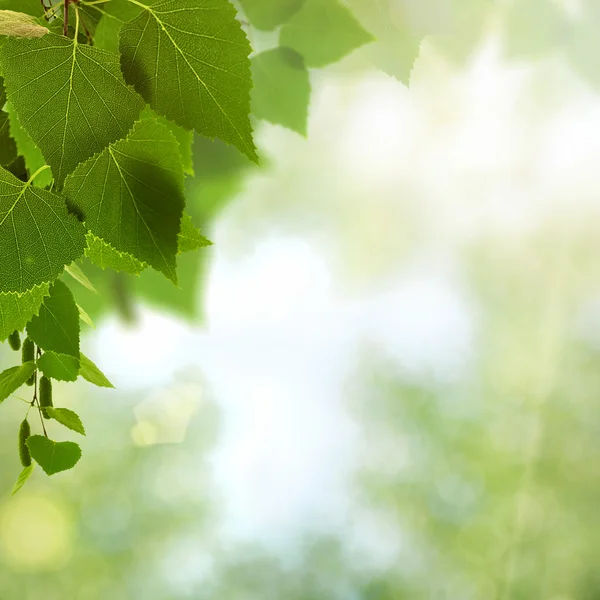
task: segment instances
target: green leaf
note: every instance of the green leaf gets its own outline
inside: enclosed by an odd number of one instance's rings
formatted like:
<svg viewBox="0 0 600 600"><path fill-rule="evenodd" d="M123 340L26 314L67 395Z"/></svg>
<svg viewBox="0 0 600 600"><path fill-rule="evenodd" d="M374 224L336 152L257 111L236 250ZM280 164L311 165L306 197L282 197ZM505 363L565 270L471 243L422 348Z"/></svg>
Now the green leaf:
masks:
<svg viewBox="0 0 600 600"><path fill-rule="evenodd" d="M12 496L16 495L22 488L29 479L33 472L35 467L35 463L33 463L29 466L24 468L18 478L15 484L11 493Z"/></svg>
<svg viewBox="0 0 600 600"><path fill-rule="evenodd" d="M76 381L79 373L80 365L80 360L74 356L68 354L64 354L51 351L47 351L37 360L37 365L40 371L47 377L61 381L67 381L71 382Z"/></svg>
<svg viewBox="0 0 600 600"><path fill-rule="evenodd" d="M93 321L86 311L78 304L77 304L80 320L87 324L87 325L93 329L95 329L95 325Z"/></svg>
<svg viewBox="0 0 600 600"><path fill-rule="evenodd" d="M258 160L252 136L252 130L249 118L251 81L249 56L251 47L236 17L235 10L228 0L165 0L144 8L142 14L122 27L120 35L121 62L126 81L134 86L155 111L189 130L194 129L201 134L212 138L217 137L232 144L254 161Z"/></svg>
<svg viewBox="0 0 600 600"><path fill-rule="evenodd" d="M176 269L177 239L185 200L183 186L184 179L177 142L170 131L156 121L145 120L137 123L128 137L111 145L108 149L80 166L68 178L65 185L65 194L68 203L81 213L89 230L120 252L125 252L155 268L173 281L177 281Z"/></svg>
<svg viewBox="0 0 600 600"><path fill-rule="evenodd" d="M139 15L142 9L138 6L126 0L111 0L110 2L89 6L103 16L98 25L94 37L94 44L98 47L117 54L119 53L119 33L124 23L132 20Z"/></svg>
<svg viewBox="0 0 600 600"><path fill-rule="evenodd" d="M52 33L35 40L9 39L3 47L1 56L8 99L13 106L22 125L42 152L52 170L57 184L61 186L65 178L78 164L104 149L112 142L125 136L143 108L143 101L122 79L117 56Z"/></svg>
<svg viewBox="0 0 600 600"><path fill-rule="evenodd" d="M62 281L57 280L50 289L50 295L44 300L38 316L33 317L27 326L27 332L30 338L41 348L46 352L52 351L61 354L67 354L79 359L79 337L80 333L79 314L76 303L70 290Z"/></svg>
<svg viewBox="0 0 600 600"><path fill-rule="evenodd" d="M86 435L84 427L79 416L74 412L68 409L61 408L47 407L47 412L50 417L66 427L82 435Z"/></svg>
<svg viewBox="0 0 600 600"><path fill-rule="evenodd" d="M35 144L29 135L21 125L14 109L10 103L7 103L6 108L8 114L10 126L10 134L16 143L17 153L24 157L25 163L28 171L30 175L34 174L42 167L47 164L40 150ZM38 174L35 181L37 187L45 188L52 183L52 174L51 169L46 169Z"/></svg>
<svg viewBox="0 0 600 600"><path fill-rule="evenodd" d="M266 30L272 30L286 21L301 8L305 0L239 0L242 8L250 23L259 29Z"/></svg>
<svg viewBox="0 0 600 600"><path fill-rule="evenodd" d="M54 280L66 265L83 255L85 244L85 230L75 217L69 213L63 200L56 195L23 182L4 169L0 168L0 254L5 265L11 265L0 270L0 292L25 292L31 288L42 283Z"/></svg>
<svg viewBox="0 0 600 600"><path fill-rule="evenodd" d="M76 263L72 263L71 265L65 266L65 272L91 292L96 293L98 292L82 270Z"/></svg>
<svg viewBox="0 0 600 600"><path fill-rule="evenodd" d="M308 67L323 67L336 62L357 48L372 41L373 37L365 31L349 10L337 0L307 0L302 8L283 26L280 36L280 45L292 48L302 55Z"/></svg>
<svg viewBox="0 0 600 600"><path fill-rule="evenodd" d="M392 19L393 0L378 0L376 7L372 0L348 0L348 6L375 37L376 41L363 50L373 65L408 86L412 70L419 53L423 36L412 32L408 25L403 23L399 17Z"/></svg>
<svg viewBox="0 0 600 600"><path fill-rule="evenodd" d="M307 131L308 109L311 90L308 71L301 56L293 50L283 47L264 52L252 58L252 73L255 87L252 92L252 112L257 118L264 119L272 123L282 125L305 136Z"/></svg>
<svg viewBox="0 0 600 600"><path fill-rule="evenodd" d="M83 354L81 354L81 364L79 374L89 382L99 387L115 388L112 383L111 383L93 361Z"/></svg>
<svg viewBox="0 0 600 600"><path fill-rule="evenodd" d="M33 374L36 368L35 362L31 361L18 366L7 369L0 374L0 403L2 402L12 394L28 380Z"/></svg>
<svg viewBox="0 0 600 600"><path fill-rule="evenodd" d="M0 9L17 11L38 17L43 16L43 9L40 0L0 0Z"/></svg>
<svg viewBox="0 0 600 600"><path fill-rule="evenodd" d="M106 242L88 232L87 239L88 246L86 250L86 256L96 265L103 269L109 268L119 272L124 272L133 275L138 275L148 266L144 263L139 261L129 254L124 252L119 252Z"/></svg>
<svg viewBox="0 0 600 600"><path fill-rule="evenodd" d="M17 37L22 38L39 38L48 33L48 29L38 24L35 18L22 12L17 12L10 10L0 10L0 35Z"/></svg>
<svg viewBox="0 0 600 600"><path fill-rule="evenodd" d="M82 455L80 447L76 443L70 442L56 442L40 435L36 435L29 438L27 443L33 459L39 464L47 475L51 475L71 469L77 464Z"/></svg>
<svg viewBox="0 0 600 600"><path fill-rule="evenodd" d="M181 157L182 166L184 174L194 176L193 159L193 150L192 150L194 135L193 131L189 131L167 119L159 115L147 107L142 113L142 119L151 119L156 120L170 130L179 144L179 149Z"/></svg>
<svg viewBox="0 0 600 600"><path fill-rule="evenodd" d="M13 293L0 293L0 341L4 340L14 331L22 331L31 318L38 313L45 296L49 294L49 284L44 283L21 294Z"/></svg>
<svg viewBox="0 0 600 600"><path fill-rule="evenodd" d="M181 221L181 229L178 238L178 252L183 253L195 251L203 247L207 247L213 244L210 241L202 235L198 229L194 225L190 216L186 214L184 214Z"/></svg>

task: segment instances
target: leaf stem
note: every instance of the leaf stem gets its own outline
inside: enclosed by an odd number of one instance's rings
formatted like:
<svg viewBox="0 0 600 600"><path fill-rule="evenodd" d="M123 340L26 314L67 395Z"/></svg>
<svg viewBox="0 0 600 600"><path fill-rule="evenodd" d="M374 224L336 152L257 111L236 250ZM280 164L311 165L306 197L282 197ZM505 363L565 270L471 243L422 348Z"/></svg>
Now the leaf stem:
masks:
<svg viewBox="0 0 600 600"><path fill-rule="evenodd" d="M29 179L26 184L26 186L30 186L38 175L45 170L50 168L50 166L49 165L45 165L41 167L29 178Z"/></svg>

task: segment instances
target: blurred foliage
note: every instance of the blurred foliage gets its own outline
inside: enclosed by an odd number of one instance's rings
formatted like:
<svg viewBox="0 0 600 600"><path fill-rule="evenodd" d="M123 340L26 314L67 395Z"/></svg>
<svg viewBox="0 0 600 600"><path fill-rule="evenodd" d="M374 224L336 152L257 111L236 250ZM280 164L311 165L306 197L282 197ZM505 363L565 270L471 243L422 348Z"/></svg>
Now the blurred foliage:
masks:
<svg viewBox="0 0 600 600"><path fill-rule="evenodd" d="M477 328L474 351L463 359L465 368L460 379L448 381L432 372L419 377L389 365L384 353L369 352L352 382L351 409L362 434L361 463L353 487L357 512L348 515L348 536L310 532L288 556L258 545L225 542L220 499L216 494L207 457L219 435L219 414L200 381L191 393L202 398L181 445L144 445L133 410L147 395L139 393L117 402L101 390L77 406L84 422L99 430L85 441L86 459L77 473L51 482L35 478L18 498L7 499L18 466L13 431L20 407L16 401L0 424L0 490L5 494L0 507L0 600L201 599L326 600L511 599L593 600L600 597L597 557L600 552L600 422L596 403L600 386L600 338L595 317L600 296L597 231L582 221L541 224L534 233L506 239L487 238L464 249L458 260ZM351 74L374 65L406 83L425 37L436 54L459 69L490 40L498 43L507 61L562 60L594 87L600 78L600 6L593 0L570 3L550 0L384 1L348 0L358 19L380 40L359 50L339 69ZM99 292L98 296L78 286L74 291L95 321L114 310L128 320L135 316L135 298L194 321L202 317L199 302L211 255L182 259L182 290L145 272L139 279L124 279L86 264L85 270ZM196 138L194 148L194 178L189 180L190 214L210 238L212 226L241 191L255 167L227 145ZM376 548L391 546L390 558L372 566L366 556L355 553L348 539L363 512L380 525ZM311 156L283 184L299 186L318 171L320 156ZM265 211L290 200L281 192L265 200ZM306 184L308 208L320 202Z"/></svg>

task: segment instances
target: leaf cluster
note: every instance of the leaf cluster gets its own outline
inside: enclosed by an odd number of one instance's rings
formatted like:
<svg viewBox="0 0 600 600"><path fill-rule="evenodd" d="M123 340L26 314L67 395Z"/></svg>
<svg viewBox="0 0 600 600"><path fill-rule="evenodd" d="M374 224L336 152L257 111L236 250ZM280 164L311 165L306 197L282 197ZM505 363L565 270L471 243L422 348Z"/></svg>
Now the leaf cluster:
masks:
<svg viewBox="0 0 600 600"><path fill-rule="evenodd" d="M58 424L85 435L80 418L67 408L53 406L52 382L72 382L81 377L98 386L113 387L97 366L80 352L80 323L94 326L81 296L97 295L96 285L85 272L114 271L121 277L151 272L174 285L185 284L179 270L185 255L210 245L187 211L186 180L194 176L193 141L212 140L205 169L211 175L211 156L225 143L252 162L259 162L253 138L252 115L306 134L310 96L309 69L326 67L372 39L342 2L335 0L242 0L248 23L228 0L21 0L0 0L0 310L0 338L22 352L21 364L0 373L0 404L25 384L33 388L26 415L19 430L19 453L24 470L15 489L22 487L37 462L49 476L73 467L83 454L75 442L56 442L48 434L48 425ZM279 46L253 56L247 32L254 28L279 29ZM31 412L39 414L40 433L32 433ZM76 285L77 300L68 283Z"/></svg>

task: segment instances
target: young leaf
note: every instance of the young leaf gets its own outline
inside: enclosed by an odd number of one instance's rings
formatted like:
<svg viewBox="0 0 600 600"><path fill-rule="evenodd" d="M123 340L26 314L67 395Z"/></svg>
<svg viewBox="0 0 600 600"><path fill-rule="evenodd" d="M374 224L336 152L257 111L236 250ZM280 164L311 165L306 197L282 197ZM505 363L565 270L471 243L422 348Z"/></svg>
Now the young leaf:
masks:
<svg viewBox="0 0 600 600"><path fill-rule="evenodd" d="M80 365L80 360L74 356L50 351L46 351L37 361L38 368L46 377L61 381L67 381L71 382L76 381L79 373Z"/></svg>
<svg viewBox="0 0 600 600"><path fill-rule="evenodd" d="M35 463L33 463L29 466L24 468L18 478L15 484L11 493L13 496L19 492L31 476L35 467Z"/></svg>
<svg viewBox="0 0 600 600"><path fill-rule="evenodd" d="M44 283L29 290L21 294L13 293L0 293L0 340L6 339L10 333L15 330L21 331L33 316L38 314L39 310L44 299L49 293L49 285Z"/></svg>
<svg viewBox="0 0 600 600"><path fill-rule="evenodd" d="M2 402L12 394L20 387L26 383L28 379L32 376L36 368L35 362L31 361L32 362L27 362L22 365L10 368L0 373L0 403Z"/></svg>
<svg viewBox="0 0 600 600"><path fill-rule="evenodd" d="M347 3L349 7L365 26L375 37L376 41L365 48L364 53L376 67L405 84L409 86L412 69L420 51L420 46L424 36L410 30L408 23L404 24L399 18L393 18L394 0L379 0L375 11L372 0L348 0Z"/></svg>
<svg viewBox="0 0 600 600"><path fill-rule="evenodd" d="M70 290L62 281L57 280L50 290L50 295L44 300L38 316L32 318L27 327L27 332L30 338L43 350L66 354L79 358L79 338L80 332L79 315L76 303Z"/></svg>
<svg viewBox="0 0 600 600"><path fill-rule="evenodd" d="M69 213L63 200L51 193L33 186L30 182L24 183L4 169L0 168L0 253L5 264L12 267L0 269L0 292L15 292L22 293L42 283L54 280L62 270L65 264L71 263L82 255L85 247L85 230L75 217Z"/></svg>
<svg viewBox="0 0 600 600"><path fill-rule="evenodd" d="M103 269L110 268L119 272L124 272L133 275L139 275L148 265L136 259L130 254L124 252L120 252L107 243L103 240L88 232L87 239L88 246L85 252L87 257L96 265Z"/></svg>
<svg viewBox="0 0 600 600"><path fill-rule="evenodd" d="M143 108L143 101L122 79L117 57L100 49L81 44L65 37L50 33L36 40L9 39L3 47L1 57L8 99L14 107L22 125L42 152L53 172L57 184L61 186L65 178L78 164L104 149L112 142L125 136Z"/></svg>
<svg viewBox="0 0 600 600"><path fill-rule="evenodd" d="M183 189L183 175L177 142L170 131L156 121L144 120L137 123L128 137L113 144L102 153L78 167L65 183L65 193L68 203L81 213L89 230L119 251L129 253L138 260L147 263L173 281L177 282L176 269L177 241L185 199Z"/></svg>
<svg viewBox="0 0 600 600"><path fill-rule="evenodd" d="M77 464L82 455L80 447L76 443L70 442L55 442L43 436L36 435L29 438L27 443L33 458L42 468L48 476L71 469Z"/></svg>
<svg viewBox="0 0 600 600"><path fill-rule="evenodd" d="M306 136L307 129L308 109L311 91L308 71L301 56L293 50L283 47L264 52L252 58L252 73L255 87L252 92L252 112L257 118L264 119L272 123L281 125Z"/></svg>
<svg viewBox="0 0 600 600"><path fill-rule="evenodd" d="M308 67L324 67L339 60L357 48L372 41L372 36L364 30L349 10L337 0L307 0L303 6L283 27L280 34L280 45L292 48L302 55Z"/></svg>
<svg viewBox="0 0 600 600"><path fill-rule="evenodd" d="M29 135L21 125L14 109L10 103L7 103L6 110L8 114L10 125L10 134L16 144L17 151L19 155L23 156L28 171L31 176L33 174L47 164L40 150L35 144ZM34 183L39 187L44 188L48 186L52 183L52 174L51 169L46 169L38 174Z"/></svg>
<svg viewBox="0 0 600 600"><path fill-rule="evenodd" d="M187 129L195 129L198 133L212 138L217 137L232 144L254 161L258 161L249 118L251 81L249 56L251 47L236 17L235 10L228 0L165 0L149 6L143 6L142 14L122 27L120 34L121 62L126 81L134 86L155 111Z"/></svg>
<svg viewBox="0 0 600 600"><path fill-rule="evenodd" d="M65 266L64 270L68 274L87 289L92 292L97 294L98 292L85 274L82 270L75 262L70 265Z"/></svg>
<svg viewBox="0 0 600 600"><path fill-rule="evenodd" d="M95 329L95 326L93 321L86 311L78 304L77 304L80 320L87 324L87 325L93 329Z"/></svg>
<svg viewBox="0 0 600 600"><path fill-rule="evenodd" d="M48 29L38 24L36 19L24 13L10 10L0 10L0 35L10 36L24 38L39 38L48 33Z"/></svg>
<svg viewBox="0 0 600 600"><path fill-rule="evenodd" d="M286 21L301 8L305 0L240 0L240 3L250 23L259 29L266 30L272 30Z"/></svg>
<svg viewBox="0 0 600 600"><path fill-rule="evenodd" d="M46 409L50 417L66 427L82 435L86 435L84 427L79 416L74 412L68 409L51 407Z"/></svg>
<svg viewBox="0 0 600 600"><path fill-rule="evenodd" d="M79 374L89 382L99 387L115 388L112 384L94 363L88 357L81 353L81 364Z"/></svg>
<svg viewBox="0 0 600 600"><path fill-rule="evenodd" d="M198 229L194 225L191 218L188 214L184 214L181 221L181 229L178 236L178 252L180 253L192 252L204 247L212 245L210 241L202 235Z"/></svg>

